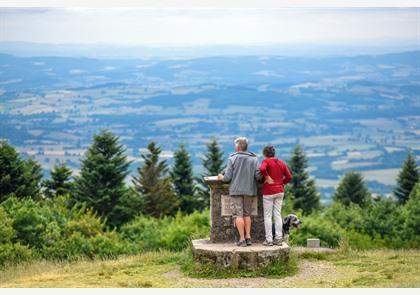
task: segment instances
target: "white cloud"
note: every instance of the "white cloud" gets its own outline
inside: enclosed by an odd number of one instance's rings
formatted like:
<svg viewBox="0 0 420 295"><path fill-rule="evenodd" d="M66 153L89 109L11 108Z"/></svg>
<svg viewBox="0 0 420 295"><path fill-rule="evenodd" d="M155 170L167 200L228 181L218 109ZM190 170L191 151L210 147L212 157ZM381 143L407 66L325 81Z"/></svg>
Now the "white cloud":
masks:
<svg viewBox="0 0 420 295"><path fill-rule="evenodd" d="M349 44L362 43L366 45L400 42L419 42L420 8L384 8L360 9L312 8L250 9L138 9L134 8L96 9L83 9L79 8L61 9L29 8L31 9L0 9L0 41L19 41L49 43L95 44L99 43L125 45L163 45L168 46L201 45L282 44L305 43L330 44Z"/></svg>

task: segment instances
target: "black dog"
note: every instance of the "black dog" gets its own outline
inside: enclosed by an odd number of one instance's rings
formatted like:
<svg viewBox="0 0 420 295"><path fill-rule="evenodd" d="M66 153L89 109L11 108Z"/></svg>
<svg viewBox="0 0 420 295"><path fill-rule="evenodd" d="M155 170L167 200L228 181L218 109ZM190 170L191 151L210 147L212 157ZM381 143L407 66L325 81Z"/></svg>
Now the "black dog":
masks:
<svg viewBox="0 0 420 295"><path fill-rule="evenodd" d="M294 214L290 214L285 217L283 221L282 232L283 239L287 244L288 242L289 234L291 227L299 228L301 222L298 217ZM275 237L275 224L273 223L272 227L273 237Z"/></svg>

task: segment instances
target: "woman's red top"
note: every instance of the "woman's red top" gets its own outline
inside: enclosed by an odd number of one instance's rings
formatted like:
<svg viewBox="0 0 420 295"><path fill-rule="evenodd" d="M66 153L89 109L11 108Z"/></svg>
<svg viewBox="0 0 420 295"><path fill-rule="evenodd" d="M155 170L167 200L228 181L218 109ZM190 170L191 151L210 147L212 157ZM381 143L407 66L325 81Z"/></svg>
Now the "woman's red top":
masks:
<svg viewBox="0 0 420 295"><path fill-rule="evenodd" d="M263 195L271 195L279 193L284 192L284 186L291 181L292 175L287 166L283 161L273 157L271 158L265 158L262 162L260 166L260 170L264 177L270 176L273 179L274 183L270 184L266 182L263 183L262 190Z"/></svg>

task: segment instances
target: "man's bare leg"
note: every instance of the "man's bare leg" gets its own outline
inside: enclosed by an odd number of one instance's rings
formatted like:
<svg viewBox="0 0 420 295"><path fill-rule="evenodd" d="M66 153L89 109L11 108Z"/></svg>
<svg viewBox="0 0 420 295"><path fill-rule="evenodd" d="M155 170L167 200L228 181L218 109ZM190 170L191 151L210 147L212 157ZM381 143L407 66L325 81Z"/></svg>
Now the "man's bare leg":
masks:
<svg viewBox="0 0 420 295"><path fill-rule="evenodd" d="M235 220L236 227L237 227L240 238L240 242L241 241L245 240L244 235L244 229L245 227L244 222L244 218L242 217L236 217Z"/></svg>
<svg viewBox="0 0 420 295"><path fill-rule="evenodd" d="M246 216L244 217L245 229L245 235L246 239L250 239L251 237L250 233L251 229L251 218L250 216Z"/></svg>

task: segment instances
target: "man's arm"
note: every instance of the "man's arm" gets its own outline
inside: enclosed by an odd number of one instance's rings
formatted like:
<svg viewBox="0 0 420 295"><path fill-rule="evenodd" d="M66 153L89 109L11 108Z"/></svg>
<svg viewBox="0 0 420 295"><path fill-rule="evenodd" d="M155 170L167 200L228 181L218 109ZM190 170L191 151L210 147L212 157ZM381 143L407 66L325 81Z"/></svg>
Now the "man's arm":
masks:
<svg viewBox="0 0 420 295"><path fill-rule="evenodd" d="M232 158L229 158L228 161L227 167L225 172L223 176L223 181L226 182L230 182L232 178L233 174L233 163Z"/></svg>
<svg viewBox="0 0 420 295"><path fill-rule="evenodd" d="M255 171L254 176L257 181L259 181L263 178L263 174L261 172L259 163L257 158L255 161L256 165L255 166Z"/></svg>

